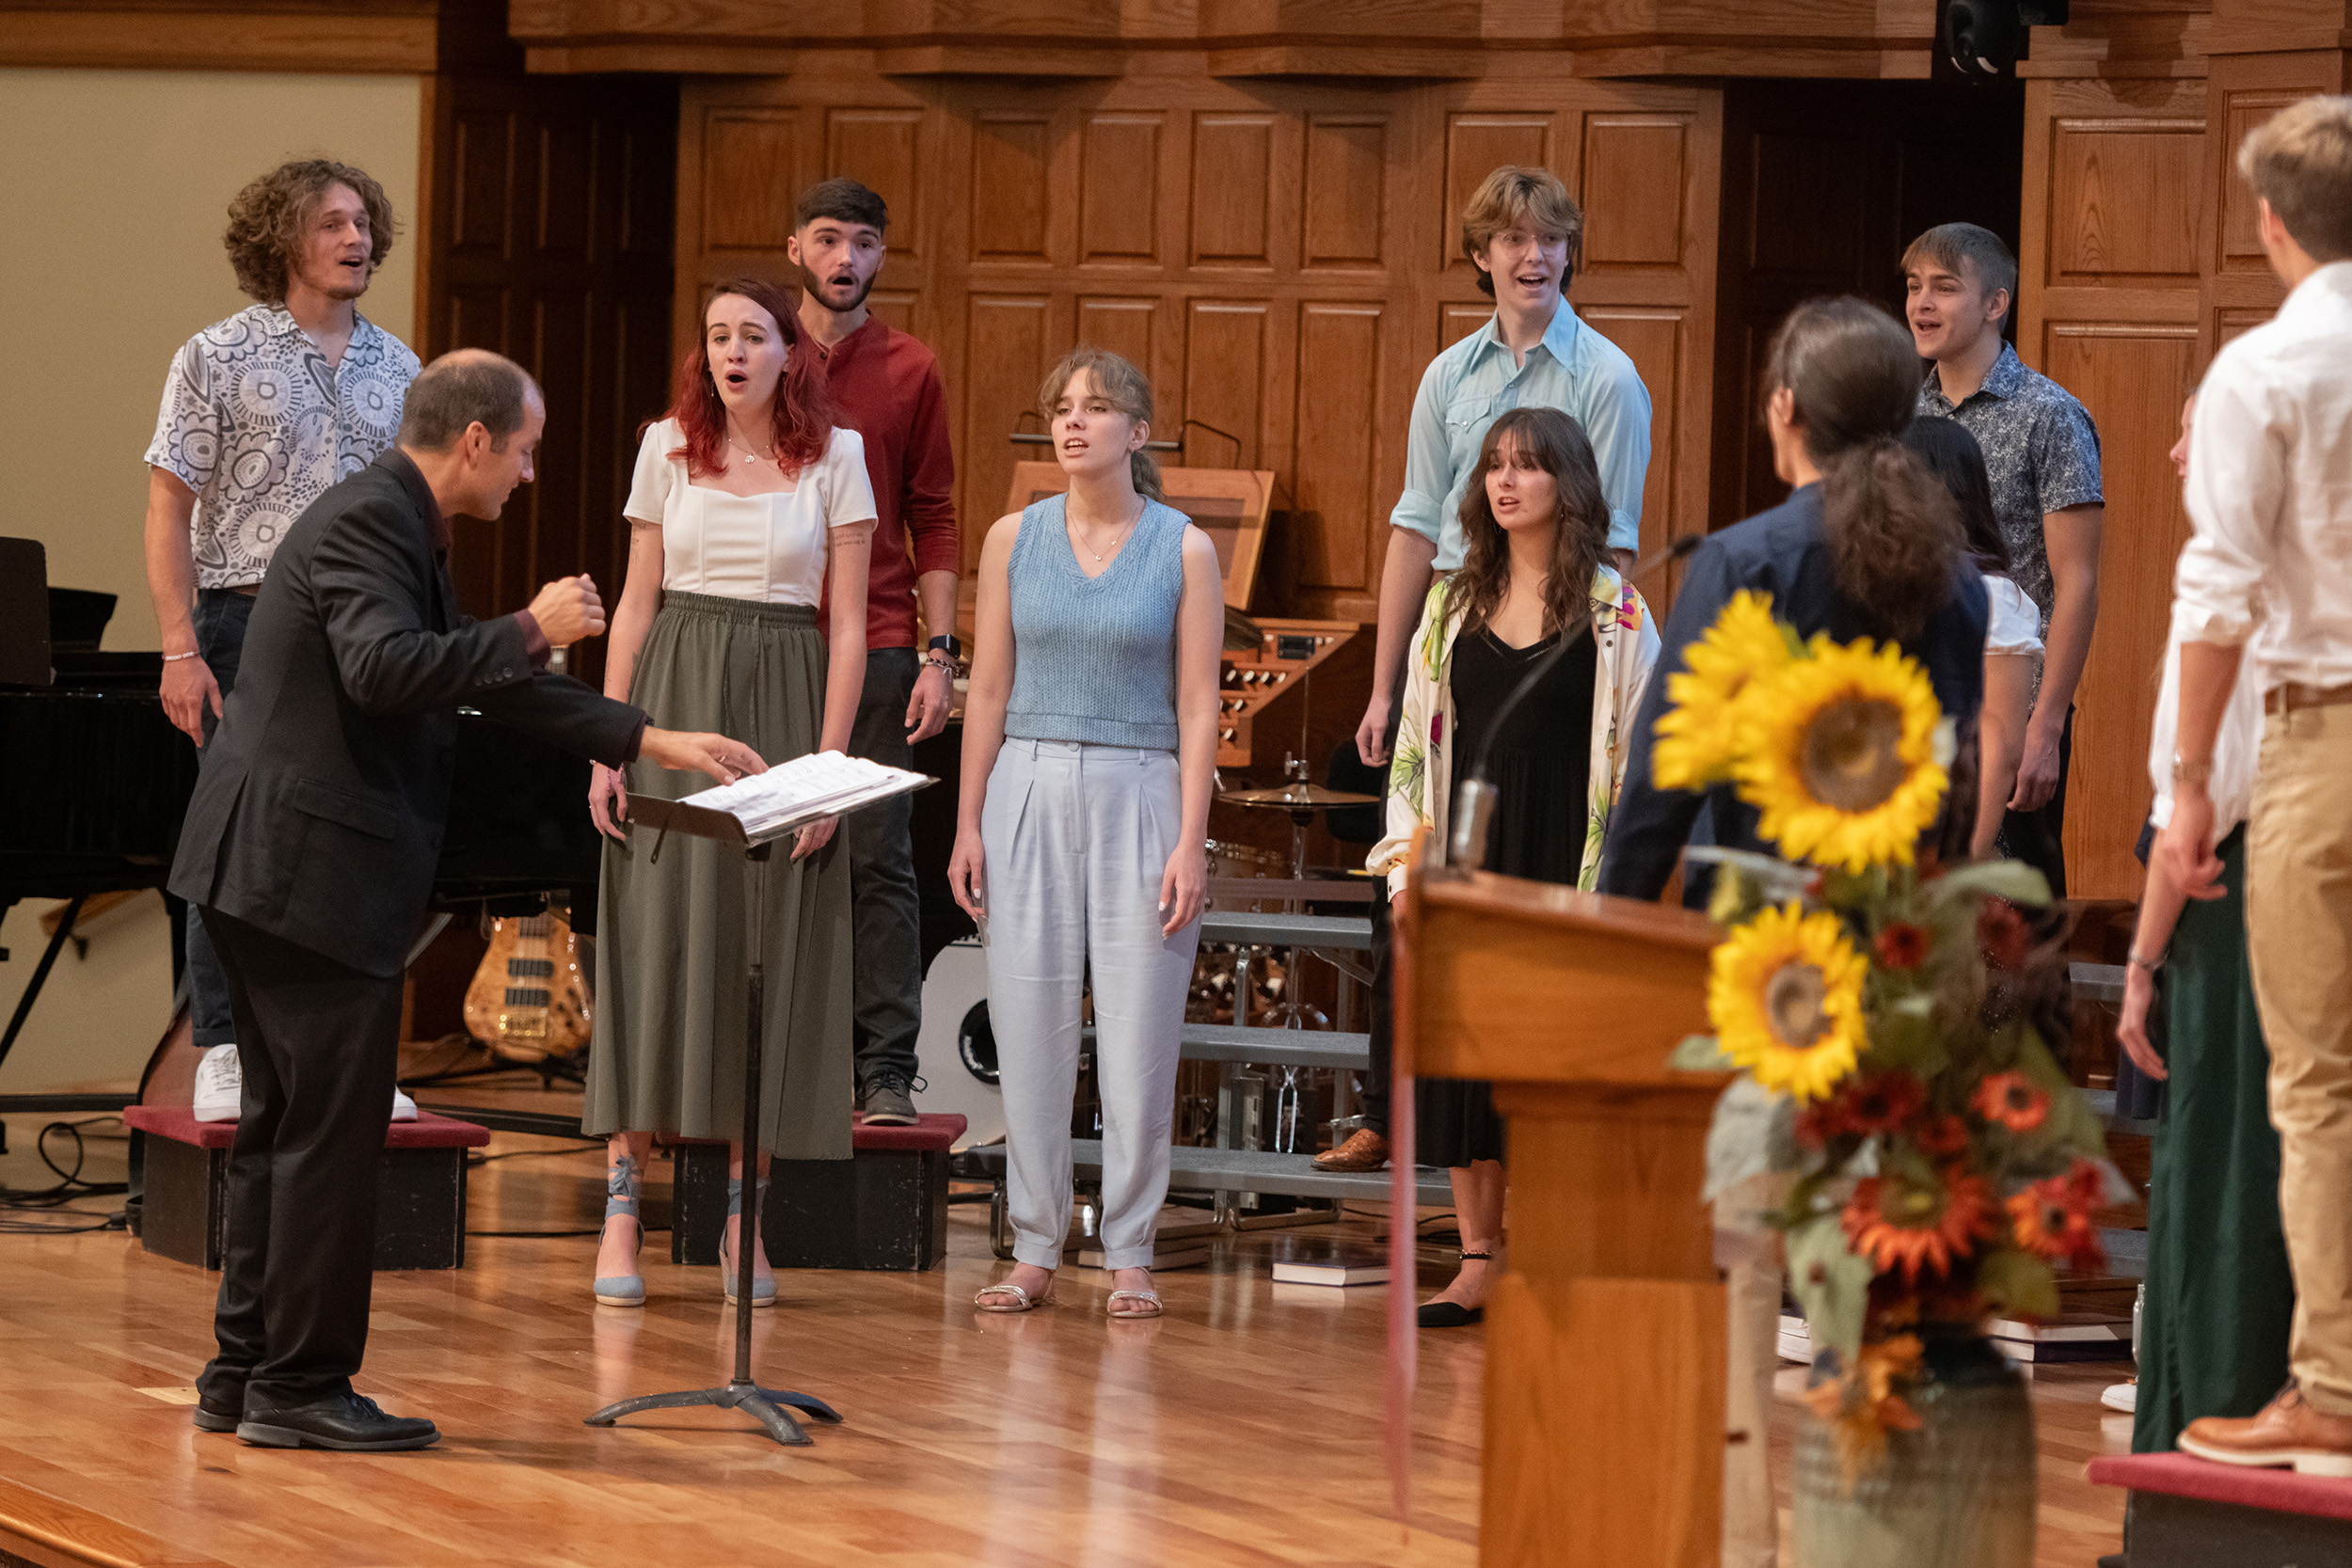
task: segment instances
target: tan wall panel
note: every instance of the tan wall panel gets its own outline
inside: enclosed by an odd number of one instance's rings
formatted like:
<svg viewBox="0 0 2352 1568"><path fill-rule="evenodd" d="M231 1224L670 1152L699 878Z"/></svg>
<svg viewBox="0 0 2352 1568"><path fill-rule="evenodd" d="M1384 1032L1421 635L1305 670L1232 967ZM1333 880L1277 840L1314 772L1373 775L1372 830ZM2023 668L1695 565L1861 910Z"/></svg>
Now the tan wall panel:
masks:
<svg viewBox="0 0 2352 1568"><path fill-rule="evenodd" d="M976 295L969 303L962 395L965 415L959 466L963 488L963 541L967 569L975 562L989 522L997 516L1009 483L1017 451L1006 438L1015 428L1042 429L1041 422L1022 417L1034 411L1039 382L1053 358L1048 329L1048 299L1041 295Z"/></svg>
<svg viewBox="0 0 2352 1568"><path fill-rule="evenodd" d="M1076 342L1107 349L1124 357L1151 375L1157 362L1157 320L1161 308L1160 300L1150 298L1082 297L1077 303ZM1173 436L1172 430L1161 433Z"/></svg>
<svg viewBox="0 0 2352 1568"><path fill-rule="evenodd" d="M1381 339L1388 309L1382 303L1311 303L1302 308L1298 326L1298 363L1305 369L1298 378L1293 564L1299 585L1362 589L1374 586L1364 530L1335 525L1346 519L1372 517L1384 510L1377 485Z"/></svg>
<svg viewBox="0 0 2352 1568"><path fill-rule="evenodd" d="M704 125L701 184L705 193L703 240L705 251L756 250L781 252L791 232L791 214L799 186L797 114L722 111L711 114Z"/></svg>
<svg viewBox="0 0 2352 1568"><path fill-rule="evenodd" d="M1384 260L1389 118L1311 115L1306 119L1304 166L1300 184L1302 199L1303 268L1377 269Z"/></svg>
<svg viewBox="0 0 2352 1568"><path fill-rule="evenodd" d="M974 260L1045 261L1047 256L1051 203L1049 177L1051 123L1044 115L980 116L974 127L972 185L968 196Z"/></svg>
<svg viewBox="0 0 2352 1568"><path fill-rule="evenodd" d="M1668 309L1597 306L1584 309L1583 319L1617 345L1632 359L1652 402L1652 456L1644 489L1640 550L1645 555L1668 544L1674 510L1681 371L1685 356L1683 311Z"/></svg>
<svg viewBox="0 0 2352 1568"><path fill-rule="evenodd" d="M1683 262L1686 241L1686 144L1690 129L1686 117L1609 113L1585 116L1581 204L1587 214L1582 264L1587 271L1621 267L1677 267Z"/></svg>
<svg viewBox="0 0 2352 1568"><path fill-rule="evenodd" d="M2180 406L2193 384L2197 334L2195 325L2058 322L2049 327L2042 352L2044 372L2079 397L2099 426L2105 464L2106 519L2102 550L2099 623L2078 696L2074 745L2078 767L2070 782L2066 829L2071 881L2083 884L2078 895L2127 896L2138 872L2131 852L2153 795L2145 766L2158 673L2169 624L2173 568L2189 529L2177 483L2163 457L2176 436Z"/></svg>
<svg viewBox="0 0 2352 1568"><path fill-rule="evenodd" d="M1194 116L1190 193L1189 252L1193 264L1272 266L1275 118L1272 114L1203 114Z"/></svg>
<svg viewBox="0 0 2352 1568"><path fill-rule="evenodd" d="M1187 432L1186 457L1197 465L1250 468L1260 467L1266 372L1268 307L1264 302L1193 300L1187 312L1183 419L1197 420L1234 439L1211 442L1204 433ZM1237 442L1239 452L1226 455Z"/></svg>
<svg viewBox="0 0 2352 1568"><path fill-rule="evenodd" d="M1556 117L1549 113L1456 113L1448 118L1444 155L1444 180L1437 219L1440 239L1439 262L1448 271L1470 275L1473 266L1459 252L1459 218L1469 198L1490 171L1502 165L1549 166L1573 188L1574 171L1554 164Z"/></svg>
<svg viewBox="0 0 2352 1568"><path fill-rule="evenodd" d="M2048 279L2054 284L2089 281L2135 282L2193 280L2197 274L2197 183L2204 134L2201 119L2059 119L2052 127Z"/></svg>
<svg viewBox="0 0 2352 1568"><path fill-rule="evenodd" d="M1104 113L1090 117L1084 134L1079 223L1081 261L1152 262L1158 261L1160 141L1165 118L1157 114Z"/></svg>

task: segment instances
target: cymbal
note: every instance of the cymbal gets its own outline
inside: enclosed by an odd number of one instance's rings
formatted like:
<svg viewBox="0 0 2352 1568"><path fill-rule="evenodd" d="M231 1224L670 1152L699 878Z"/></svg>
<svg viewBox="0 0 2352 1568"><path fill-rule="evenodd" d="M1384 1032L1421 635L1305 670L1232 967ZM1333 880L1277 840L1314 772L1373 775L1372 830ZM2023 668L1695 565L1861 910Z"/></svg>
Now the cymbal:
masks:
<svg viewBox="0 0 2352 1568"><path fill-rule="evenodd" d="M1247 807L1284 809L1315 809L1379 803L1379 797L1339 791L1307 782L1295 782L1279 787L1221 792L1218 800Z"/></svg>

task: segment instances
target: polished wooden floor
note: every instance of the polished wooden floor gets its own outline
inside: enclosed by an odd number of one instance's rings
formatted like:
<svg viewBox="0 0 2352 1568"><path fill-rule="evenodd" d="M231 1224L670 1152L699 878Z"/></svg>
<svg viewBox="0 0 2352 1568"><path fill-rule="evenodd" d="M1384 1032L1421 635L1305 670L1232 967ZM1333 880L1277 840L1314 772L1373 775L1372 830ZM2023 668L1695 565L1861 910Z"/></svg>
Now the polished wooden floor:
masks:
<svg viewBox="0 0 2352 1568"><path fill-rule="evenodd" d="M585 1295L593 1243L585 1237L474 1235L463 1272L379 1275L364 1389L395 1412L431 1415L446 1433L438 1449L412 1455L357 1456L259 1450L191 1427L192 1378L208 1353L212 1276L145 1254L122 1233L0 1237L0 1561L273 1568L384 1568L412 1564L730 1563L857 1565L1469 1564L1475 1560L1481 1346L1477 1330L1422 1338L1411 1528L1392 1522L1376 1436L1382 1364L1379 1291L1271 1287L1264 1232L1222 1244L1213 1265L1162 1275L1166 1320L1114 1326L1101 1316L1107 1276L1066 1271L1060 1306L1027 1317L976 1317L970 1293L1000 1268L987 1249L984 1208L956 1210L948 1264L927 1275L787 1274L779 1308L758 1314L756 1366L763 1382L820 1393L849 1417L805 1449L781 1449L727 1412L670 1413L599 1431L580 1418L611 1399L725 1381L733 1345L712 1270L672 1268L658 1232L645 1256L650 1305L642 1311L594 1307ZM2080 1481L2087 1458L2127 1446L2128 1423L2096 1403L2111 1368L2046 1373L2034 1386L2042 1452L2041 1565L2083 1568L2119 1543L2121 1497ZM576 1146L501 1135L474 1177L471 1224L481 1231L561 1231L593 1226L601 1205L599 1157ZM19 1119L0 1182L25 1188L46 1174L22 1151L35 1129ZM1774 1447L1785 1457L1795 1408L1783 1399ZM119 1145L95 1144L92 1168L119 1167ZM1423 1277L1442 1278L1445 1254L1429 1249Z"/></svg>

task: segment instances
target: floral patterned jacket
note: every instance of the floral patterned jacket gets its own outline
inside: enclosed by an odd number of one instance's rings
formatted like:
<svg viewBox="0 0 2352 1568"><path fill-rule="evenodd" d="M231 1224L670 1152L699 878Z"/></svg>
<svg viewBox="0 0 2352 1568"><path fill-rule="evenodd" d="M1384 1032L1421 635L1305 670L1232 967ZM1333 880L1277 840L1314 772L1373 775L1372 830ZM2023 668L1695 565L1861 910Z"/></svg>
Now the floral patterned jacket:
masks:
<svg viewBox="0 0 2352 1568"><path fill-rule="evenodd" d="M1402 711L1386 799L1386 834L1367 856L1367 868L1387 873L1393 892L1402 889L1411 836L1424 823L1440 840L1448 831L1454 715L1449 666L1463 617L1445 613L1446 578L1433 584L1408 654ZM1590 746L1587 834L1577 886L1589 891L1597 885L1605 830L1630 755L1634 720L1661 651L1660 630L1642 594L1605 564L1597 571L1592 592L1597 657Z"/></svg>

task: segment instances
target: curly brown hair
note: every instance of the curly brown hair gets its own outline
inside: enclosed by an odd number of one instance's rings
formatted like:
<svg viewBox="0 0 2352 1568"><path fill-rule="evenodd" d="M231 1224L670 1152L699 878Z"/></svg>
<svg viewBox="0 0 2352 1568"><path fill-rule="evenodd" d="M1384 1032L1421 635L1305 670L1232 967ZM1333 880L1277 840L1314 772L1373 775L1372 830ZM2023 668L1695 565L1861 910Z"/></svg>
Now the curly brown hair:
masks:
<svg viewBox="0 0 2352 1568"><path fill-rule="evenodd" d="M1491 425L1458 511L1466 550L1462 566L1450 578L1445 613L1463 613L1465 631L1483 626L1501 606L1510 585L1512 566L1506 531L1494 516L1483 477L1501 461L1506 445L1554 478L1557 528L1550 564L1543 588L1545 635L1554 634L1584 614L1607 549L1610 515L1589 439L1574 419L1554 407L1530 406L1507 411Z"/></svg>
<svg viewBox="0 0 2352 1568"><path fill-rule="evenodd" d="M359 197L368 216L372 238L370 274L381 266L394 242L398 228L391 205L379 183L363 170L327 158L290 161L246 185L230 203L224 244L241 291L261 303L278 306L286 297L292 259L298 251L305 221L319 199L335 184L346 185Z"/></svg>

